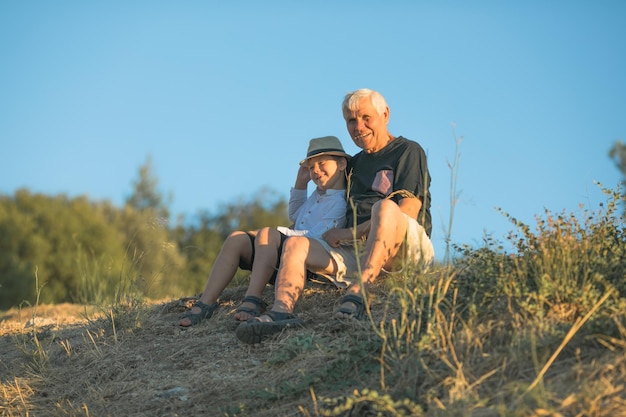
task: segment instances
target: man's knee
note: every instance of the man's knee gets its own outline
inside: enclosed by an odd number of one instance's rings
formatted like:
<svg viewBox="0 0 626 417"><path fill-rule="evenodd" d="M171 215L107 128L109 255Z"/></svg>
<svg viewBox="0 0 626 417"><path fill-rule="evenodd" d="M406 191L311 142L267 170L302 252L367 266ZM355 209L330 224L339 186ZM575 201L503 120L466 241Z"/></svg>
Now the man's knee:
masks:
<svg viewBox="0 0 626 417"><path fill-rule="evenodd" d="M372 219L383 219L396 218L401 215L401 211L399 207L396 203L391 200L387 199L383 199L375 203L372 208Z"/></svg>

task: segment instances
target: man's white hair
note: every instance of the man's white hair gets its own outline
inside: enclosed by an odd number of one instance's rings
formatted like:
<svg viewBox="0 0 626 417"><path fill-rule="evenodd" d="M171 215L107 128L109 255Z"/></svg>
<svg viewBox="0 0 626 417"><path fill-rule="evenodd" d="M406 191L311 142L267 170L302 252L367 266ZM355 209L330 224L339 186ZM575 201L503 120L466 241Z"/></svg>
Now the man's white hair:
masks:
<svg viewBox="0 0 626 417"><path fill-rule="evenodd" d="M379 115L381 115L387 110L388 106L385 99L379 92L368 89L359 89L346 94L342 104L342 111L345 115L345 111L353 111L357 110L358 102L365 98L370 98L372 105Z"/></svg>

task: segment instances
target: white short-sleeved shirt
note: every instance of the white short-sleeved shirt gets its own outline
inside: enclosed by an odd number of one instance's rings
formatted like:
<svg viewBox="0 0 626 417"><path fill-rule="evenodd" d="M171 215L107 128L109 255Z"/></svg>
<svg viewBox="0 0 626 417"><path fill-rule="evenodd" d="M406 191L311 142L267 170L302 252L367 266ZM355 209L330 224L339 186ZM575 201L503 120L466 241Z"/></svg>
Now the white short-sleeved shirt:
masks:
<svg viewBox="0 0 626 417"><path fill-rule="evenodd" d="M293 188L290 191L289 209L288 210L289 218L294 224L293 229L285 227L278 227L279 231L288 236L305 236L319 240L321 240L323 233L333 228L341 228L345 227L347 205L346 198L346 191L330 189L322 194L316 188L307 199L307 190L301 190Z"/></svg>

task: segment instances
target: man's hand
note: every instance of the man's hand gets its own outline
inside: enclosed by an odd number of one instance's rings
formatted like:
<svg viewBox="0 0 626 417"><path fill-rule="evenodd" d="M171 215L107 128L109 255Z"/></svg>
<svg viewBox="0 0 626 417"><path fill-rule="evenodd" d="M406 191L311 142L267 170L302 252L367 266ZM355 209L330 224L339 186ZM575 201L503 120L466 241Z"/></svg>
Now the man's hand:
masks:
<svg viewBox="0 0 626 417"><path fill-rule="evenodd" d="M329 230L322 235L322 238L332 247L339 247L340 243L353 240L352 229L345 229L335 228Z"/></svg>

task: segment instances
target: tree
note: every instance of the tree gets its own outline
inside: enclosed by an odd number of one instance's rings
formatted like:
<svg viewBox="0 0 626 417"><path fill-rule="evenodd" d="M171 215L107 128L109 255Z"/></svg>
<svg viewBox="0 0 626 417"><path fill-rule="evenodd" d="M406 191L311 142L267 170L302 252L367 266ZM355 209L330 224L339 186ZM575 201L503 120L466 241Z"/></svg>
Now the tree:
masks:
<svg viewBox="0 0 626 417"><path fill-rule="evenodd" d="M74 302L79 303L100 303L109 301L121 294L161 298L165 296L179 295L187 289L182 287L180 278L184 275L185 260L178 251L177 245L171 242L171 234L160 219L155 217L152 209L139 211L128 205L120 209L107 202L93 203L85 197L69 198L63 195L51 197L18 189L13 197L0 196L0 309L6 309L26 301L33 303L37 294L36 276L41 293L40 303Z"/></svg>
<svg viewBox="0 0 626 417"><path fill-rule="evenodd" d="M231 203L220 207L217 214L211 220L211 228L220 233L224 238L234 230L254 230L263 227L289 226L289 222L287 213L288 207L287 202L279 197L275 191L267 188L262 188L247 201L240 201L236 203Z"/></svg>
<svg viewBox="0 0 626 417"><path fill-rule="evenodd" d="M157 188L158 184L158 180L153 172L152 161L151 156L148 156L144 165L139 168L139 178L133 184L133 194L126 200L126 204L131 206L139 211L153 210L156 215L167 220L169 219L169 211L163 197Z"/></svg>
<svg viewBox="0 0 626 417"><path fill-rule="evenodd" d="M162 195L158 190L158 178L153 174L152 159L149 155L145 163L140 167L138 179L133 183L133 194L126 200L126 207L118 213L115 223L126 236L126 257L136 276L132 279L137 285L141 283L142 291L150 296L159 296L172 295L180 290L180 277L184 270L184 259L180 254L175 244L171 242L172 235L168 227L169 217L169 211Z"/></svg>
<svg viewBox="0 0 626 417"><path fill-rule="evenodd" d="M621 172L624 177L622 181L622 191L625 200L626 198L626 145L619 140L618 140L611 149L609 153L610 158L614 161L617 167ZM626 207L624 207L625 216L626 214Z"/></svg>
<svg viewBox="0 0 626 417"><path fill-rule="evenodd" d="M40 301L45 303L76 302L86 295L90 298L83 301L92 301L97 292L103 294L111 290L119 270L124 262L124 248L120 233L112 226L105 215L107 203L91 204L84 196L71 199L63 195L51 197L40 194L32 194L26 190L18 190L13 197L0 197L0 295L0 308L6 308L20 304L24 300L33 302L36 294L35 273L39 279L39 287L44 286ZM87 281L91 284L89 294L85 293L84 286ZM92 267L96 261L99 265L98 272Z"/></svg>

